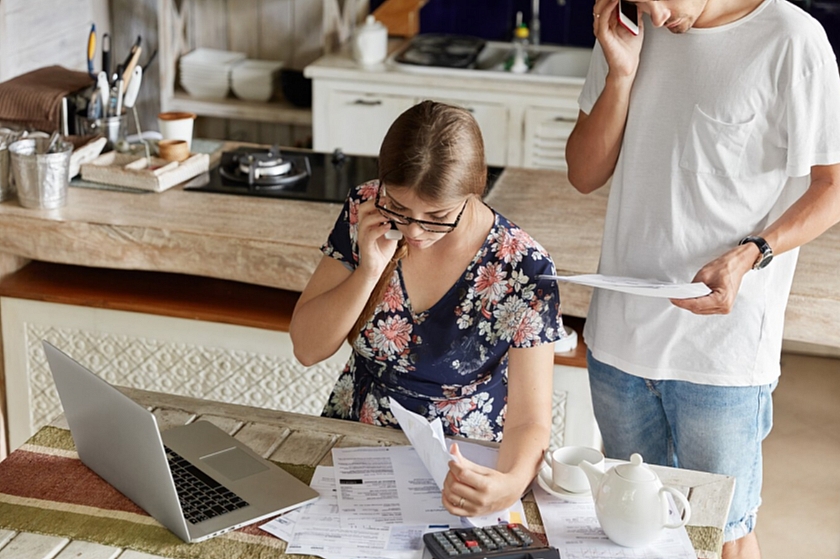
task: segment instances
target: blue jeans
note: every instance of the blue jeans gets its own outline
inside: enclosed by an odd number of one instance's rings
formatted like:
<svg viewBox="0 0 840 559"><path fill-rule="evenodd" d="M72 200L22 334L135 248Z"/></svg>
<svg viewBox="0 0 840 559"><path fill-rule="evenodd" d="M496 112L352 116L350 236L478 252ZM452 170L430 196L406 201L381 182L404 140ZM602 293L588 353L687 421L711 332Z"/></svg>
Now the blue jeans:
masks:
<svg viewBox="0 0 840 559"><path fill-rule="evenodd" d="M612 458L629 459L630 454L637 452L649 463L728 475L736 478L735 492L725 529L725 541L735 540L748 534L754 529L756 514L761 501L762 459L761 444L772 428L772 392L776 384L748 387L708 386L674 380L654 381L631 375L597 360L588 352L587 359L594 410L603 438L606 455Z"/></svg>

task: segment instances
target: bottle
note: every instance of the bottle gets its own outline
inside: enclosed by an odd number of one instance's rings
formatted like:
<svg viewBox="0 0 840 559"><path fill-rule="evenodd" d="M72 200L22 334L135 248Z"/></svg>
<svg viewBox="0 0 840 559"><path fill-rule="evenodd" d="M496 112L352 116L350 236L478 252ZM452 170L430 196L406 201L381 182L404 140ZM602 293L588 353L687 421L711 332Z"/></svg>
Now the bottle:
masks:
<svg viewBox="0 0 840 559"><path fill-rule="evenodd" d="M529 29L522 19L522 11L517 12L517 22L512 43L512 53L506 65L506 69L511 72L519 74L527 72L530 68L527 49L529 42Z"/></svg>

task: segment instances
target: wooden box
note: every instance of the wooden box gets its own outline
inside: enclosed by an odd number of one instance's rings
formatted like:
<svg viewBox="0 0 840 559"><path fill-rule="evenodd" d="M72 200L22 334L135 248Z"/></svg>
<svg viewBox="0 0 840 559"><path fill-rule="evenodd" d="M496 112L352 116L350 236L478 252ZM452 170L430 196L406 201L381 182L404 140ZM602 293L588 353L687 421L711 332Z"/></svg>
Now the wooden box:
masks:
<svg viewBox="0 0 840 559"><path fill-rule="evenodd" d="M171 162L152 156L149 163L143 155L123 154L112 151L102 155L91 162L81 166L81 174L83 179L88 181L135 188L157 192L161 192L209 170L209 155L203 153L193 154L187 159L181 162Z"/></svg>

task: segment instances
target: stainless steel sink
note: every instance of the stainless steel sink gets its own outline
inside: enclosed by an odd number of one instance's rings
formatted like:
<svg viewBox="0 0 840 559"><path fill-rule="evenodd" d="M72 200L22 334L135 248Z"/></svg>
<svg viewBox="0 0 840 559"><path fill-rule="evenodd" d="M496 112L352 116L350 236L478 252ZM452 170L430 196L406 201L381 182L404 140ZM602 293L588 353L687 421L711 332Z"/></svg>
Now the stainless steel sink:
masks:
<svg viewBox="0 0 840 559"><path fill-rule="evenodd" d="M505 66L512 53L512 44L505 42L487 42L479 54L472 68L453 68L404 64L395 61L391 58L390 62L397 70L409 72L470 77L478 77L482 76L495 78L547 82L569 80L582 80L587 74L592 50L588 48L555 46L548 45L532 46L527 49L531 65L529 72L522 74L515 74L506 70Z"/></svg>
<svg viewBox="0 0 840 559"><path fill-rule="evenodd" d="M536 61L532 68L530 73L543 76L560 76L586 78L590 62L591 54L591 49L568 49L563 51L550 53L543 53Z"/></svg>

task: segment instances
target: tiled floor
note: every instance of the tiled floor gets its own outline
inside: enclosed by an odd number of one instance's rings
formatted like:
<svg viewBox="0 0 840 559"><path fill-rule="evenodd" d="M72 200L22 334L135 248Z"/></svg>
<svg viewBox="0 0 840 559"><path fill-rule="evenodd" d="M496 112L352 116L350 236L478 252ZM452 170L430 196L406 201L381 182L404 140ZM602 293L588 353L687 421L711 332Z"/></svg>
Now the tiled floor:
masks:
<svg viewBox="0 0 840 559"><path fill-rule="evenodd" d="M764 559L840 559L840 359L825 358L785 353L782 360L782 375L774 396L774 427L764 446L764 478L763 503L758 517L757 532Z"/></svg>

